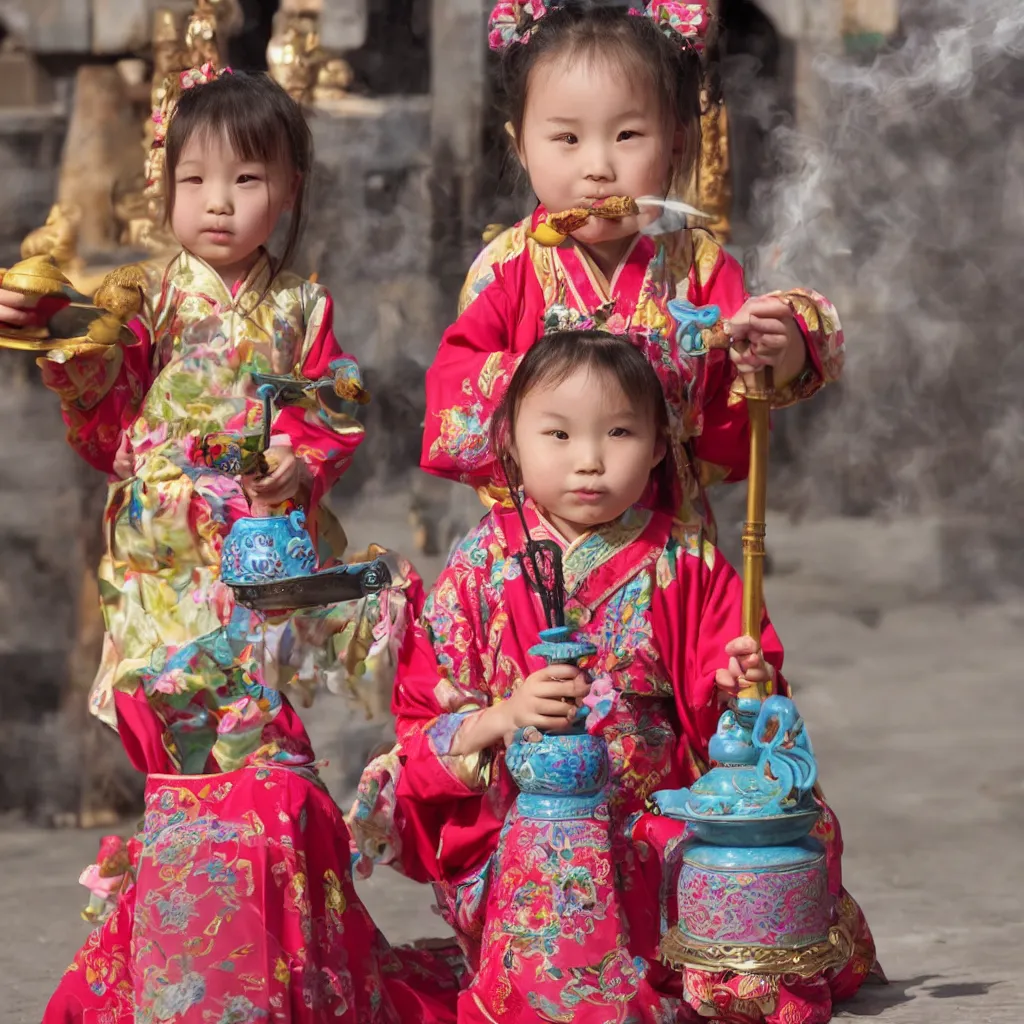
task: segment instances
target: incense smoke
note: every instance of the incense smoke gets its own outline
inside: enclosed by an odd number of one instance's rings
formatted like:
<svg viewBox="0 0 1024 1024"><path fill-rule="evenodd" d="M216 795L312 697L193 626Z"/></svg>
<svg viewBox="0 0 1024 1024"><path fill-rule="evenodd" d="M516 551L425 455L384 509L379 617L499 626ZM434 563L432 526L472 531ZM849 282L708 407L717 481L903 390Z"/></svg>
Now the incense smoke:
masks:
<svg viewBox="0 0 1024 1024"><path fill-rule="evenodd" d="M788 472L776 475L773 493L787 507L822 513L939 515L952 521L970 515L989 543L995 543L1003 515L1024 497L1024 417L1020 399L1024 352L1017 339L1022 288L1017 260L1024 247L1024 9L1018 0L905 0L900 37L867 64L852 57L819 57L815 67L823 95L823 124L814 141L781 124L770 137L777 172L755 188L753 206L762 227L754 271L760 290L807 282L832 297L839 307L849 344L844 383L807 407L780 418Z"/></svg>

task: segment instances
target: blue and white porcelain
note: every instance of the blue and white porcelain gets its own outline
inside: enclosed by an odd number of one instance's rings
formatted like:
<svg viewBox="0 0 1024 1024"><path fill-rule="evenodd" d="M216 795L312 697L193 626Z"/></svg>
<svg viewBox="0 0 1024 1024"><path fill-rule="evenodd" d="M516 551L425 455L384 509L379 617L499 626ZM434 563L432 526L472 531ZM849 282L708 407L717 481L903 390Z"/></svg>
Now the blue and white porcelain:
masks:
<svg viewBox="0 0 1024 1024"><path fill-rule="evenodd" d="M221 579L228 585L257 584L292 579L315 573L318 561L313 541L305 527L305 514L297 509L285 516L247 517L236 520L222 548Z"/></svg>

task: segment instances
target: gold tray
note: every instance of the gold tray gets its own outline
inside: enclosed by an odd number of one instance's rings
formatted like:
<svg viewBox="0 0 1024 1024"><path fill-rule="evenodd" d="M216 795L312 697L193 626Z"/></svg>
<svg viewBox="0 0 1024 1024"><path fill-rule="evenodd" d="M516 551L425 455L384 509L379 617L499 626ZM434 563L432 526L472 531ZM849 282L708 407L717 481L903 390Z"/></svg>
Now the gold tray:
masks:
<svg viewBox="0 0 1024 1024"><path fill-rule="evenodd" d="M97 348L106 347L117 343L132 344L138 340L131 331L123 327L116 338L109 340L99 340L88 336L89 327L101 317L107 315L105 311L95 306L80 304L73 304L54 313L45 325L22 328L0 328L0 347L15 350L43 352L73 348L85 345Z"/></svg>

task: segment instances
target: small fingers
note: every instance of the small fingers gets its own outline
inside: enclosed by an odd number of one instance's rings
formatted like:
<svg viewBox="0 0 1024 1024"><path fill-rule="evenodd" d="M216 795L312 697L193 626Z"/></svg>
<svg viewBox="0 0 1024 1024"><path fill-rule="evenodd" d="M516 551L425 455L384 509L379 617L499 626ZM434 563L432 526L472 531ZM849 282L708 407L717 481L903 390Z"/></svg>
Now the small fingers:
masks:
<svg viewBox="0 0 1024 1024"><path fill-rule="evenodd" d="M20 326L29 323L33 318L32 311L5 305L0 305L0 323L6 324L12 326Z"/></svg>
<svg viewBox="0 0 1024 1024"><path fill-rule="evenodd" d="M542 717L559 718L565 719L570 711L575 712L575 705L569 705L559 700L548 698L539 698L532 706L532 712Z"/></svg>
<svg viewBox="0 0 1024 1024"><path fill-rule="evenodd" d="M736 692L743 687L738 678L733 675L728 669L717 669L715 676L715 683L718 689L732 693Z"/></svg>
<svg viewBox="0 0 1024 1024"><path fill-rule="evenodd" d="M751 323L757 318L783 320L793 318L792 310L788 303L777 296L761 296L748 300L744 307L748 312Z"/></svg>
<svg viewBox="0 0 1024 1024"><path fill-rule="evenodd" d="M539 681L533 689L534 695L539 698L554 699L560 699L564 698L573 699L585 696L589 688L585 680L571 680L567 681Z"/></svg>
<svg viewBox="0 0 1024 1024"><path fill-rule="evenodd" d="M32 309L39 301L37 296L30 296L20 292L7 289L0 287L0 307L12 307L22 309Z"/></svg>
<svg viewBox="0 0 1024 1024"><path fill-rule="evenodd" d="M544 678L551 680L560 680L568 681L583 676L581 671L576 665L562 665L554 664L547 667L541 671Z"/></svg>
<svg viewBox="0 0 1024 1024"><path fill-rule="evenodd" d="M740 657L756 653L760 650L759 645L753 638L747 635L736 638L728 642L725 646L725 653L731 657Z"/></svg>

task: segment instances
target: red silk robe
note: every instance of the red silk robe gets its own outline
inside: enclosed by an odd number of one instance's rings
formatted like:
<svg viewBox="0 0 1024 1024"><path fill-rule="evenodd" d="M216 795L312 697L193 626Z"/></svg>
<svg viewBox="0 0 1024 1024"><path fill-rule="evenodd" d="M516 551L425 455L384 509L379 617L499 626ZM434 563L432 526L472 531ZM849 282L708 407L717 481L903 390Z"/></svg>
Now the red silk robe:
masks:
<svg viewBox="0 0 1024 1024"><path fill-rule="evenodd" d="M749 425L742 385L726 352L716 349L701 357L682 352L666 309L668 301L682 297L699 306L715 304L728 319L748 298L740 265L703 230L684 231L659 243L639 235L606 285L585 252L570 239L557 247L544 246L529 237L527 231L545 212L540 207L533 217L502 233L480 253L469 274L461 296L459 318L444 334L437 354L426 375L426 413L421 464L426 471L481 487L492 485L496 473L487 435L489 420L523 354L544 334L544 314L558 305L575 314L596 318L611 332L628 334L647 355L662 382L669 410L674 459L679 475L679 491L664 508L689 523L711 521L702 490L707 483L746 478L749 451ZM843 333L834 308L822 295L796 289L781 296L790 304L806 340L808 360L805 371L775 394L774 407L781 407L805 398L840 375L843 358Z"/></svg>
<svg viewBox="0 0 1024 1024"><path fill-rule="evenodd" d="M630 955L650 964L642 985L618 971L591 972L575 1014L598 1002L628 1005L644 1020L694 1020L717 999L722 1020L770 1019L768 996L760 1010L743 1002L751 980L690 971L682 982L657 963L657 946L671 914L683 826L645 813L646 800L655 790L690 785L707 767L707 744L718 723L714 672L725 664L724 645L741 633L742 586L736 573L696 529L661 513L637 509L567 545L529 503L527 513L533 537L555 539L564 549L567 623L599 649L583 666L591 676L610 675L618 698L603 726L612 771L607 795L608 851L592 837L572 850L572 868L585 873L611 858L616 870L589 877L595 938L603 935L592 965L608 953L607 919L619 913ZM581 926L542 951L512 947L495 956L502 935L529 930L533 908L516 903L525 886L548 892L553 839L537 839L531 848L504 849L502 831L518 793L500 746L475 755L452 755L453 740L466 718L509 696L543 662L528 652L545 624L539 599L524 579L515 553L523 549L522 529L514 512L496 506L450 559L427 602L421 622L406 639L393 701L399 745L366 769L352 822L363 850L385 851L408 875L435 883L441 908L465 950L473 981L461 998L460 1020L529 1021L510 993L527 989L550 1006L566 995L560 956L576 956L589 931ZM849 995L875 961L869 935L855 904L841 891L839 826L826 808L817 835L828 846L832 889L845 906L856 949L838 985L822 977L799 994L797 1024L826 1019L833 991ZM766 659L781 670L782 648L766 615L762 642ZM793 1003L792 993L775 990L775 1004ZM523 968L522 963L539 955L546 969Z"/></svg>

